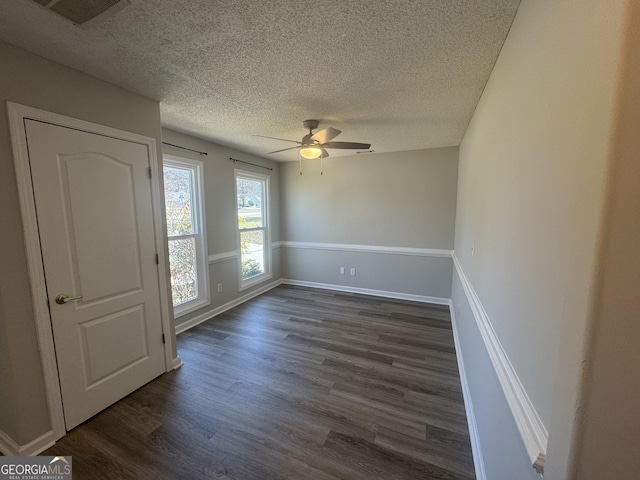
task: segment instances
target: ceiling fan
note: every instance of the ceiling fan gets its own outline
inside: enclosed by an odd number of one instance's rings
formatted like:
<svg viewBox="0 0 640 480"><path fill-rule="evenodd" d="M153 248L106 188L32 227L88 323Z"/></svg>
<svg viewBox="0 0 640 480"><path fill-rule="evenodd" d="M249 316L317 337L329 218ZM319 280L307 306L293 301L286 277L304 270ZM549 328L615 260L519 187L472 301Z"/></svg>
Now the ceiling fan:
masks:
<svg viewBox="0 0 640 480"><path fill-rule="evenodd" d="M260 135L256 136L290 142L298 144L298 146L286 148L267 153L272 154L299 148L300 155L305 158L312 159L320 157L327 158L329 154L326 149L346 149L365 150L369 149L371 145L367 143L345 142L332 142L331 140L338 136L341 132L340 130L330 127L324 129L319 131L314 134L313 130L318 128L319 120L305 120L303 123L304 128L308 129L309 133L302 138L302 141L297 141L279 138Z"/></svg>

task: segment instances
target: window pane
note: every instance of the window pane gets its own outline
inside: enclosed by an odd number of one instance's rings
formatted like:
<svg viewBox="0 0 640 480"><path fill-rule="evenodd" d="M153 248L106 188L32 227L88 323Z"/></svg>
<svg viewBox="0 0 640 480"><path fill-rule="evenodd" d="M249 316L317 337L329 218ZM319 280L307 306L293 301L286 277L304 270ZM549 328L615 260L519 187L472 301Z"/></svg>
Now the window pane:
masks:
<svg viewBox="0 0 640 480"><path fill-rule="evenodd" d="M164 179L166 214L167 222L168 236L175 236L194 233L193 228L193 218L191 201L192 195L191 187L192 183L191 172L187 170L169 167L164 167Z"/></svg>
<svg viewBox="0 0 640 480"><path fill-rule="evenodd" d="M173 305L176 306L194 299L198 297L196 265L196 259L195 238L191 237L189 238L169 240L169 253L171 284L172 290Z"/></svg>
<svg viewBox="0 0 640 480"><path fill-rule="evenodd" d="M263 208L263 200L264 196L263 187L263 182L249 179L237 178L237 185L238 224L240 229L264 227Z"/></svg>
<svg viewBox="0 0 640 480"><path fill-rule="evenodd" d="M242 280L245 280L265 272L264 265L264 231L260 230L254 231L240 232L241 250Z"/></svg>

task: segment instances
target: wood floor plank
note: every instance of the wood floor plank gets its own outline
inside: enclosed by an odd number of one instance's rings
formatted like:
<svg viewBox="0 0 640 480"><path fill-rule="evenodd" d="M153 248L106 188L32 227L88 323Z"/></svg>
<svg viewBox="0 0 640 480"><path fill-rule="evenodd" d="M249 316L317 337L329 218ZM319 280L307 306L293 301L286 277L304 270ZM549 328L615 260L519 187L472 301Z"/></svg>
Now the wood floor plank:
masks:
<svg viewBox="0 0 640 480"><path fill-rule="evenodd" d="M68 433L44 455L72 455L75 479L127 479L318 480L394 480L475 479L448 307L302 287L279 286L178 336L178 351L185 365L156 379Z"/></svg>
<svg viewBox="0 0 640 480"><path fill-rule="evenodd" d="M426 438L417 438L383 427L379 429L375 439L375 444L420 461L425 461L456 474L460 480L474 478L473 463L470 451L469 440L467 436L454 433L428 425ZM460 459L466 457L467 462L461 462ZM442 448L444 443L446 447Z"/></svg>
<svg viewBox="0 0 640 480"><path fill-rule="evenodd" d="M415 460L410 457L390 450L371 442L335 432L330 432L324 447L330 448L339 453L340 461L359 472L366 472L366 479L385 480L392 478L421 479L428 480L456 480L460 478L458 474L424 461Z"/></svg>

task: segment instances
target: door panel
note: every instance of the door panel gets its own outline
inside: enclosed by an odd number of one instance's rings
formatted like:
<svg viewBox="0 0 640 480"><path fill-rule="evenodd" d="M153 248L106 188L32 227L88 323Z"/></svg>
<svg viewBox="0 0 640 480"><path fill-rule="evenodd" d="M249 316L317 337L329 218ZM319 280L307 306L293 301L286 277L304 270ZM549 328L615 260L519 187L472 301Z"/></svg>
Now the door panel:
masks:
<svg viewBox="0 0 640 480"><path fill-rule="evenodd" d="M149 351L146 333L144 309L142 305L138 305L131 308L81 323L81 345L85 367L85 383L87 388L91 388L108 377L118 373L124 368L128 368L138 362L145 360L149 355Z"/></svg>
<svg viewBox="0 0 640 480"><path fill-rule="evenodd" d="M152 206L151 185L148 175L149 155L145 145L31 120L25 120L37 216L63 402L66 428L70 429L162 373L165 369ZM77 299L59 305L54 299L61 293Z"/></svg>
<svg viewBox="0 0 640 480"><path fill-rule="evenodd" d="M135 199L133 168L111 157L89 153L81 155L59 155L59 170L66 173L68 184L68 211L71 215L73 231L66 234L76 242L78 277L85 302L108 297L132 290L142 290L142 282L139 239L137 233L136 211L131 206L136 204ZM95 199L108 199L108 202L96 202ZM93 272L102 272L95 276Z"/></svg>

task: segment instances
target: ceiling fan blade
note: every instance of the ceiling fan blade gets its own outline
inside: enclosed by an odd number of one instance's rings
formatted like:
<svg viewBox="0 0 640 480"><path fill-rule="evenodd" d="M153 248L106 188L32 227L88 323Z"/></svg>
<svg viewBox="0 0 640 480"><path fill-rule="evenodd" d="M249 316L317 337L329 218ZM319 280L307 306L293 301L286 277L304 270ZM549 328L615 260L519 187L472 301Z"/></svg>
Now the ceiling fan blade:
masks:
<svg viewBox="0 0 640 480"><path fill-rule="evenodd" d="M345 149L349 149L366 150L370 148L371 144L351 142L330 142L322 144L323 147L328 148Z"/></svg>
<svg viewBox="0 0 640 480"><path fill-rule="evenodd" d="M254 136L271 139L279 140L294 143L298 143L296 144L302 145L302 142L286 139L285 139L274 137L259 135L252 135Z"/></svg>
<svg viewBox="0 0 640 480"><path fill-rule="evenodd" d="M321 144L324 144L339 135L341 131L331 127L326 128L314 134L309 138L313 141L317 141Z"/></svg>
<svg viewBox="0 0 640 480"><path fill-rule="evenodd" d="M328 157L330 156L329 152L325 149L321 147L322 153L322 157L323 159Z"/></svg>
<svg viewBox="0 0 640 480"><path fill-rule="evenodd" d="M281 152L294 149L298 149L299 147L297 146L293 146L295 147L290 147L274 151L266 153L268 154L272 154Z"/></svg>

